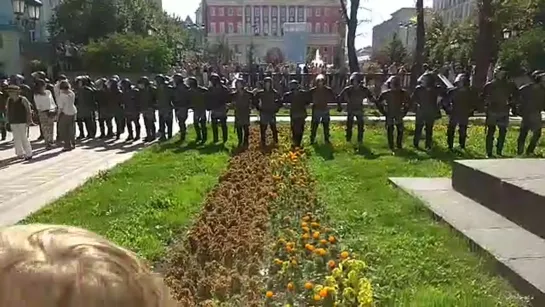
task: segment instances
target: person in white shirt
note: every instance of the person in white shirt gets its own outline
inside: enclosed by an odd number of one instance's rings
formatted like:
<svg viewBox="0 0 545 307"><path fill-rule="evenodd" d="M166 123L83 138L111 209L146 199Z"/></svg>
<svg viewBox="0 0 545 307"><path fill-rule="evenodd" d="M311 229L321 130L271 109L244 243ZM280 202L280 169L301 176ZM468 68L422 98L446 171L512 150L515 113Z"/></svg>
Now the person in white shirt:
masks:
<svg viewBox="0 0 545 307"><path fill-rule="evenodd" d="M56 112L56 105L54 100L51 91L47 90L45 81L39 78L36 82L36 86L34 96L34 100L36 108L38 112L40 126L45 143L47 149L51 149L54 143L54 127Z"/></svg>
<svg viewBox="0 0 545 307"><path fill-rule="evenodd" d="M75 93L70 88L70 84L66 81L61 81L59 85L60 92L57 99L58 109L58 134L64 146L63 151L69 151L75 148L75 121L77 113L77 109L75 105Z"/></svg>

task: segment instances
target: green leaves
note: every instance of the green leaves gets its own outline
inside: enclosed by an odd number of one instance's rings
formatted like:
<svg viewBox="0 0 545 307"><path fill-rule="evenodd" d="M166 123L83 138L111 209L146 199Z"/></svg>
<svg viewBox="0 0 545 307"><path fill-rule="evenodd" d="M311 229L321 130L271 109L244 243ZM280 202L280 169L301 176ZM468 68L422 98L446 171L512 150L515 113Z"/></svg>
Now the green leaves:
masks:
<svg viewBox="0 0 545 307"><path fill-rule="evenodd" d="M398 38L397 33L394 33L392 39L389 43L385 48L384 52L387 57L388 57L389 63L394 63L392 62L400 63L404 63L408 55L406 50L401 40Z"/></svg>
<svg viewBox="0 0 545 307"><path fill-rule="evenodd" d="M152 36L143 36L132 33L126 34L114 34L108 38L96 41L85 46L83 60L85 68L89 71L110 72L159 72L166 71L174 59L174 53L160 37Z"/></svg>
<svg viewBox="0 0 545 307"><path fill-rule="evenodd" d="M532 71L538 69L545 69L545 30L542 28L536 28L523 33L519 36L507 40L501 45L501 49L499 55L499 60L502 65L506 67L509 71L514 73L519 72L520 68L524 68L528 71Z"/></svg>

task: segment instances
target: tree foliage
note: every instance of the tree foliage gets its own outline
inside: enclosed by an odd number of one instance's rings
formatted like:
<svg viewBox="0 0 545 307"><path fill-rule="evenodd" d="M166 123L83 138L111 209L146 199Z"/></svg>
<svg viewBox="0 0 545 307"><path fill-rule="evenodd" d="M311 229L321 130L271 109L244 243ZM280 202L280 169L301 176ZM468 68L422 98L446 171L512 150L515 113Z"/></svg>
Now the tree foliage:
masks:
<svg viewBox="0 0 545 307"><path fill-rule="evenodd" d="M453 24L449 26L445 25L439 16L433 16L426 30L427 32L426 49L425 53L427 57L427 61L431 63L436 63L443 64L449 62L454 62L461 63L465 65L473 59L473 51L476 43L477 29L474 23L468 20L458 24Z"/></svg>
<svg viewBox="0 0 545 307"><path fill-rule="evenodd" d="M144 36L132 33L126 34L114 34L107 38L95 41L85 46L83 56L84 67L89 71L100 72L162 72L168 70L174 59L174 54L171 49L167 47L165 41L155 36Z"/></svg>
<svg viewBox="0 0 545 307"><path fill-rule="evenodd" d="M226 38L222 37L216 41L211 43L207 46L207 50L206 54L207 54L206 60L214 66L218 67L216 66L227 64L234 59L234 50L230 47L228 42Z"/></svg>
<svg viewBox="0 0 545 307"><path fill-rule="evenodd" d="M387 58L388 63L402 63L406 62L408 56L407 51L402 42L395 32L393 36L388 44L384 47L383 53Z"/></svg>
<svg viewBox="0 0 545 307"><path fill-rule="evenodd" d="M519 36L506 41L502 44L499 56L499 62L509 70L514 73L522 71L520 70L532 71L538 69L545 70L545 30L542 28L535 28L523 33Z"/></svg>

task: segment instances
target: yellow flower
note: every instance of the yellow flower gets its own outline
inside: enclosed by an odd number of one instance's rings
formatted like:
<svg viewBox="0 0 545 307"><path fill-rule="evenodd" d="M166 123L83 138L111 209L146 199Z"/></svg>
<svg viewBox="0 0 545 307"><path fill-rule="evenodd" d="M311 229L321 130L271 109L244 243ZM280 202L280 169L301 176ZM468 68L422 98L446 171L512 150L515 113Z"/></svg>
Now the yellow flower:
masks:
<svg viewBox="0 0 545 307"><path fill-rule="evenodd" d="M268 298L272 298L274 295L275 294L271 291L267 291L266 293L266 297Z"/></svg>
<svg viewBox="0 0 545 307"><path fill-rule="evenodd" d="M315 239L319 239L320 237L320 232L316 231L313 233L313 238Z"/></svg>
<svg viewBox="0 0 545 307"><path fill-rule="evenodd" d="M323 299L322 298L319 294L315 294L317 295L313 295L315 296L313 297L315 301L319 301Z"/></svg>
<svg viewBox="0 0 545 307"><path fill-rule="evenodd" d="M322 248L319 248L314 251L317 255L321 256L325 256L327 253L327 251L326 250Z"/></svg>
<svg viewBox="0 0 545 307"><path fill-rule="evenodd" d="M310 235L307 233L306 233L302 235L303 240L307 240L310 239Z"/></svg>
<svg viewBox="0 0 545 307"><path fill-rule="evenodd" d="M277 265L282 265L283 261L277 258L278 259L274 259L274 263Z"/></svg>
<svg viewBox="0 0 545 307"><path fill-rule="evenodd" d="M315 247L311 244L307 244L309 243L305 244L305 248L309 251L314 251Z"/></svg>
<svg viewBox="0 0 545 307"><path fill-rule="evenodd" d="M290 282L287 284L287 288L289 291L293 291L295 288L294 284L292 283L294 282Z"/></svg>
<svg viewBox="0 0 545 307"><path fill-rule="evenodd" d="M317 222L312 222L311 225L312 227L317 228L321 225Z"/></svg>
<svg viewBox="0 0 545 307"><path fill-rule="evenodd" d="M310 231L309 227L305 226L303 226L302 229L304 232L309 232Z"/></svg>
<svg viewBox="0 0 545 307"><path fill-rule="evenodd" d="M310 282L306 282L304 286L306 290L307 289L308 290L312 290L313 288L313 284Z"/></svg>
<svg viewBox="0 0 545 307"><path fill-rule="evenodd" d="M347 251L343 251L340 255L340 258L344 260L345 258L346 260L349 256L349 253Z"/></svg>

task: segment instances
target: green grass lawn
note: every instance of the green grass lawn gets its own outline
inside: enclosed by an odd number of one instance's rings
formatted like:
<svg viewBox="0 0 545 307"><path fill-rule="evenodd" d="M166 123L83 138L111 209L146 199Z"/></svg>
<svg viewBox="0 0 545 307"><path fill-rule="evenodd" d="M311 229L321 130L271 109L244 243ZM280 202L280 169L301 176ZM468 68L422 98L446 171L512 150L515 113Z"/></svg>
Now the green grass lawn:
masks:
<svg viewBox="0 0 545 307"><path fill-rule="evenodd" d="M200 206L205 195L217 183L219 174L226 168L230 153L222 146L197 147L193 144L182 146L172 142L159 145L157 144L137 154L130 160L98 176L25 220L24 224L37 222L74 225L92 230L152 261L160 258L168 245L190 221L191 217L200 210ZM189 140L194 140L196 135L189 133ZM235 139L226 145L231 146Z"/></svg>
<svg viewBox="0 0 545 307"><path fill-rule="evenodd" d="M486 256L471 252L466 240L454 233L448 226L434 220L425 207L416 200L388 183L388 177L417 177L451 176L451 161L460 158L484 158L484 129L476 126L469 131L469 147L467 153L452 154L446 150L445 126L437 127L435 138L436 148L430 153L413 150L409 145L412 141L412 130L409 126L405 144L407 149L394 156L388 151L383 124L366 128L365 147L358 149L344 141L344 129L336 125L332 134L333 147L318 144L311 148L310 166L318 182L319 195L336 228L340 230L344 243L361 256L372 268L372 277L380 306L412 306L416 307L449 306L522 306L521 300L507 283L493 272L492 263ZM505 149L507 154L514 154L517 128L512 128Z"/></svg>

